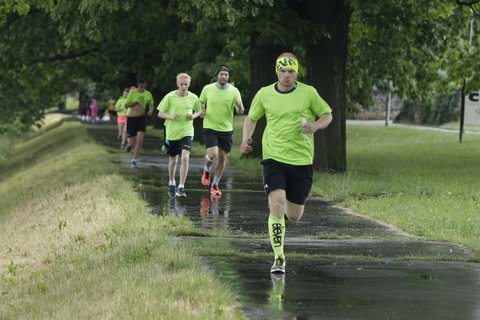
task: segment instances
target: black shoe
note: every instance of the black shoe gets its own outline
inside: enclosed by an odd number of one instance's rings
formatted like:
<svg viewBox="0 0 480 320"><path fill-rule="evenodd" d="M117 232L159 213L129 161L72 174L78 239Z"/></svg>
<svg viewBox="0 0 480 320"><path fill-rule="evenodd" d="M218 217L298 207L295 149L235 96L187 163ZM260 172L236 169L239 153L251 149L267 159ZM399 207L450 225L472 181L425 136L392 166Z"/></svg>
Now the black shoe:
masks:
<svg viewBox="0 0 480 320"><path fill-rule="evenodd" d="M175 198L176 193L175 191L175 187L174 185L170 185L169 188L168 194L170 198Z"/></svg>

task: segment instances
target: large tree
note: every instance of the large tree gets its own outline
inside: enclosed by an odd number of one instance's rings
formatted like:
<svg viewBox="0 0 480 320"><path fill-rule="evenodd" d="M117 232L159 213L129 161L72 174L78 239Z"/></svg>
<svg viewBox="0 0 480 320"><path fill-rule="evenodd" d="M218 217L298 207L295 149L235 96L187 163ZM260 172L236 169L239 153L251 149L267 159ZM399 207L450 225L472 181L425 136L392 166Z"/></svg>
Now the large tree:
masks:
<svg viewBox="0 0 480 320"><path fill-rule="evenodd" d="M305 1L296 9L301 17L311 23L313 27L320 25L325 27L325 35L319 39L305 39L308 77L309 81L332 107L333 121L326 129L315 134L315 142L316 156L314 160L314 169L330 172L343 172L347 170L346 153L346 64L348 44L348 28L352 9L341 0L320 2L312 0Z"/></svg>
<svg viewBox="0 0 480 320"><path fill-rule="evenodd" d="M206 17L210 21L227 21L228 25L237 32L247 34L250 38L250 60L251 80L250 92L252 96L261 87L275 81L274 66L275 57L285 50L298 49L303 52L303 75L307 74L310 81L333 108L334 121L324 132L316 133L317 149L313 167L326 171L341 172L346 171L345 136L345 68L347 48L348 26L350 12L343 0L315 1L311 0L253 1L244 0L226 5L223 1L211 1L207 4L202 1L178 2L177 6L186 19L194 20L199 18L196 13L201 17ZM253 138L253 148L258 152L261 148L261 137L265 124L264 120L258 122ZM205 23L203 19L199 19L198 25Z"/></svg>

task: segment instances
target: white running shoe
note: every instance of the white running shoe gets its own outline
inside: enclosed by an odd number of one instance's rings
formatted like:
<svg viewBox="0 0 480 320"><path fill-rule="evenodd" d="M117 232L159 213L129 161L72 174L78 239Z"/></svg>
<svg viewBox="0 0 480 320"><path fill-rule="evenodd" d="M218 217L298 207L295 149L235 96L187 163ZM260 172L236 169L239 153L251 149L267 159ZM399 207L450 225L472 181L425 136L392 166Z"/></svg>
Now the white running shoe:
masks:
<svg viewBox="0 0 480 320"><path fill-rule="evenodd" d="M285 273L286 262L284 254L275 259L270 271L272 273Z"/></svg>

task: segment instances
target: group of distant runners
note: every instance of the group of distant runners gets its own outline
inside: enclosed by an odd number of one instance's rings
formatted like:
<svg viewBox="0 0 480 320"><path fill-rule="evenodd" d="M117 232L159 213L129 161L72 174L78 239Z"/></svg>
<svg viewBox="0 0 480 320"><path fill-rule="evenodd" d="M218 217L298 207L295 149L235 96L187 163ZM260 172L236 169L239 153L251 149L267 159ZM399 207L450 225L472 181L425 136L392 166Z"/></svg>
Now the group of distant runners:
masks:
<svg viewBox="0 0 480 320"><path fill-rule="evenodd" d="M79 92L77 97L78 103L78 110L80 118L82 122L86 122L95 123L102 120L106 111L108 111L109 121L113 123L117 122L117 113L115 109L115 104L116 100L111 96L108 101L105 102L100 99L98 95L89 96L83 92Z"/></svg>
<svg viewBox="0 0 480 320"><path fill-rule="evenodd" d="M312 167L314 152L313 133L328 126L332 119L331 109L313 87L297 81L299 65L297 57L293 53L285 52L276 59L275 70L278 81L261 89L256 93L243 126L243 138L240 147L241 152L246 154L252 151L252 135L255 129L256 121L265 115L267 124L262 139L262 149L263 183L268 199L269 211L268 226L270 241L274 255L274 262L270 270L273 273L285 273L285 261L284 246L286 222L295 222L302 218L305 204L313 183L313 171ZM164 146L168 157L169 186L168 193L169 197L186 197L185 184L188 173L190 152L194 135L193 120L199 117L203 118L203 139L206 149L205 161L201 177L202 184L208 187L212 196L221 196L220 181L226 166L228 155L232 148L233 121L234 109L239 114L244 114L244 108L239 90L229 82L230 70L227 66L221 65L216 72L217 81L203 87L200 97L189 91L191 77L186 73L179 73L176 78L177 89L166 94L157 106L159 118L165 119L165 137ZM122 147L125 142L125 131L128 138L128 146L133 152L130 167L136 168L147 124L145 115L152 115L154 103L151 93L146 89L146 79L138 79L136 88L125 88L122 97L117 100L115 108L118 116L119 134L122 138ZM177 189L175 177L179 155L180 159L179 185Z"/></svg>

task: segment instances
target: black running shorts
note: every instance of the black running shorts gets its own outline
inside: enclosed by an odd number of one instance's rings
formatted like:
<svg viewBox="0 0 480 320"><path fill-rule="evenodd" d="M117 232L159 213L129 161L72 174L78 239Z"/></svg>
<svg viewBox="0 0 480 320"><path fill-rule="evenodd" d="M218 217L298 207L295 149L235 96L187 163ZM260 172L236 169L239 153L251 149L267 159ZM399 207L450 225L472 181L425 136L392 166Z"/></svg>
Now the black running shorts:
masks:
<svg viewBox="0 0 480 320"><path fill-rule="evenodd" d="M210 129L203 129L203 135L204 143L206 148L214 147L216 146L228 153L231 151L232 145L232 137L233 131L227 132L223 132L217 131Z"/></svg>
<svg viewBox="0 0 480 320"><path fill-rule="evenodd" d="M261 162L263 166L263 170L264 188L267 195L272 191L279 189L285 190L286 194L286 199L291 202L300 205L304 205L311 190L313 179L313 169L312 165L297 166L283 163L270 159L266 159Z"/></svg>
<svg viewBox="0 0 480 320"><path fill-rule="evenodd" d="M180 140L165 140L164 144L166 148L166 151L169 156L174 157L181 154L182 150L186 150L190 152L192 144L193 137L189 136L185 137Z"/></svg>
<svg viewBox="0 0 480 320"><path fill-rule="evenodd" d="M133 137L137 136L137 132L143 132L145 133L147 121L146 123L146 117L144 116L139 116L137 117L127 117L127 133L128 137Z"/></svg>

